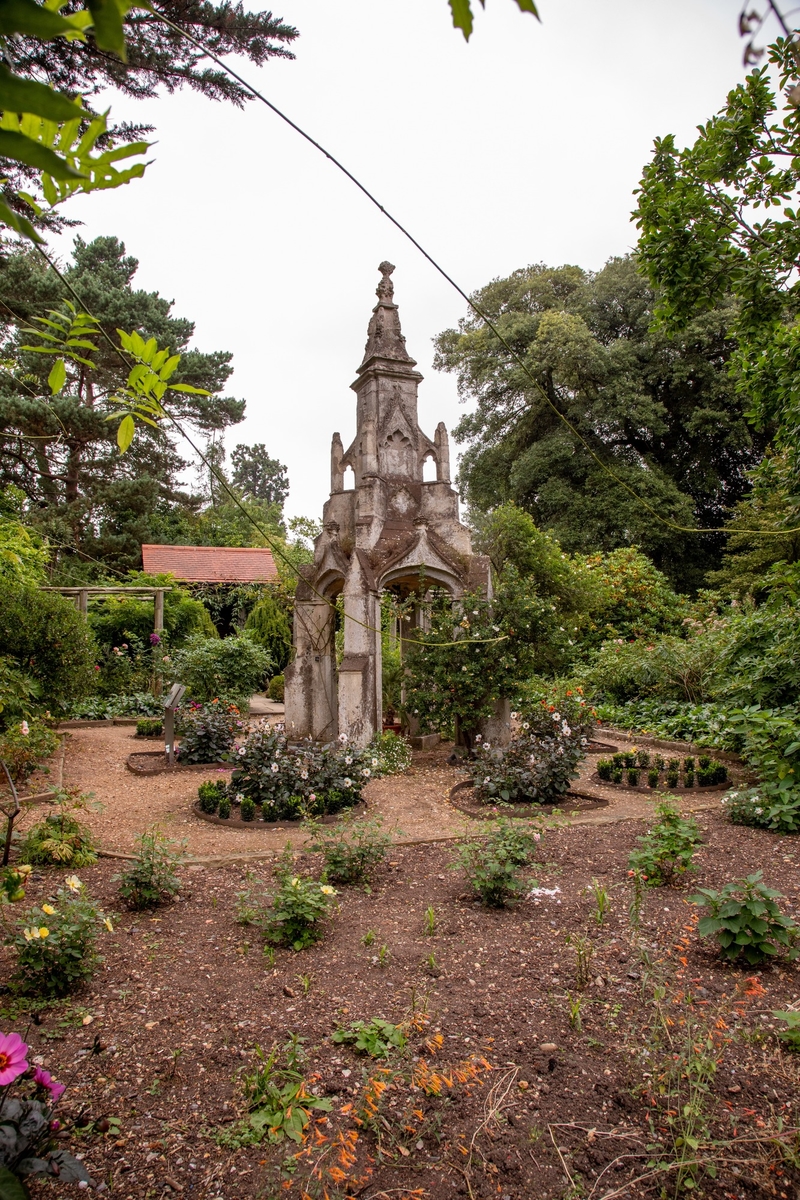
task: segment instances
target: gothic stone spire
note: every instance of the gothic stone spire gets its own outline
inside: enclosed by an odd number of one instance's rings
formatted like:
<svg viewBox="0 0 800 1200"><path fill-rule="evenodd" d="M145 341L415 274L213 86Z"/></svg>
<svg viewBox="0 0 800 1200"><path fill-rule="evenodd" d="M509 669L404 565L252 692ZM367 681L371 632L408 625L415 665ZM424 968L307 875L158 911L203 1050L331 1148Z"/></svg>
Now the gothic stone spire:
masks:
<svg viewBox="0 0 800 1200"><path fill-rule="evenodd" d="M401 329L398 307L393 301L394 288L390 277L395 268L390 262L384 260L379 267L382 277L376 291L378 302L373 311L368 328L368 334L364 358L358 373L360 374L375 357L405 362L413 366L415 362L408 353Z"/></svg>

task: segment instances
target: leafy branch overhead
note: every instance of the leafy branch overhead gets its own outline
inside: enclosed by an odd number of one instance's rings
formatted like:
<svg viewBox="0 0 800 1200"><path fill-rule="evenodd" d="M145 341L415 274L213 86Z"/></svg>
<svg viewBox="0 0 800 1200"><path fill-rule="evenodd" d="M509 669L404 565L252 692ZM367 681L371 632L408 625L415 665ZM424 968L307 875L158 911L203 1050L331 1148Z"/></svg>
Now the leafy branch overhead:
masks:
<svg viewBox="0 0 800 1200"><path fill-rule="evenodd" d="M5 51L6 63L0 65L0 157L35 174L48 207L53 208L75 193L115 187L143 174L146 164L141 161L121 171L116 164L146 152L149 143L139 141L124 145L114 145L107 126L107 115L94 115L85 108L80 98L73 98L38 80L26 79L11 68L16 40L20 35L48 42L63 38L70 42L86 40L86 31L92 29L95 46L125 62L124 17L132 6L125 0L89 0L88 7L65 16L55 10L58 4L46 8L32 0L5 0L0 10L0 43ZM26 207L38 218L43 212L40 199L20 190L0 200L0 222L32 241L42 241L31 220L24 214Z"/></svg>
<svg viewBox="0 0 800 1200"><path fill-rule="evenodd" d="M470 0L449 0L454 27L462 30L466 41L468 40L473 30L473 15ZM538 10L533 0L515 0L521 12L529 12L540 20ZM480 0L481 6L485 8L485 0Z"/></svg>
<svg viewBox="0 0 800 1200"><path fill-rule="evenodd" d="M206 396L211 394L208 390L181 383L169 383L181 361L181 355L159 348L156 337L146 340L136 331L129 334L118 328L121 349L120 358L130 369L125 383L108 397L108 403L117 407L105 420L119 420L117 443L121 454L129 448L134 437L137 419L155 428L167 415L162 402L167 391ZM47 380L52 396L59 394L67 383L67 361L83 370L93 370L96 365L93 357L97 351L96 338L102 334L99 319L80 311L69 301L64 302L65 311L51 310L49 317L38 317L34 320L43 328L29 328L28 332L41 339L39 343L22 346L25 351L56 357Z"/></svg>

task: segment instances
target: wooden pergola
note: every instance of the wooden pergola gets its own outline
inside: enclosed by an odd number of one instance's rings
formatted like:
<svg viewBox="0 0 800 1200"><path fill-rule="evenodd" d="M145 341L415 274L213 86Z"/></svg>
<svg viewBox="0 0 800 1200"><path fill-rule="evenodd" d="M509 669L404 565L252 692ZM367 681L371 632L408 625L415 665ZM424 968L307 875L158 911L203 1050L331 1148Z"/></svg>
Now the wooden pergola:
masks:
<svg viewBox="0 0 800 1200"><path fill-rule="evenodd" d="M119 594L132 597L154 597L154 632L159 633L164 629L164 594L172 590L172 587L151 587L119 586L115 587L87 586L85 587L44 587L40 590L54 591L74 599L79 612L86 618L88 614L89 597Z"/></svg>

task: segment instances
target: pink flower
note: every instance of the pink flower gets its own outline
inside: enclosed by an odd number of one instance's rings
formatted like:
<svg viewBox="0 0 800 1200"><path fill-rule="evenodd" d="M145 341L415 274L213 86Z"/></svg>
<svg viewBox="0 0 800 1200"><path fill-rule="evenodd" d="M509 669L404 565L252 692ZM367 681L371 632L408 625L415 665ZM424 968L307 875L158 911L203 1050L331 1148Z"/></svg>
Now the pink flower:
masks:
<svg viewBox="0 0 800 1200"><path fill-rule="evenodd" d="M9 1084L25 1072L28 1068L28 1063L25 1057L28 1047L17 1033L5 1034L0 1033L0 1087Z"/></svg>
<svg viewBox="0 0 800 1200"><path fill-rule="evenodd" d="M30 732L29 726L27 721L23 720L20 724L20 731L22 735L27 737Z"/></svg>
<svg viewBox="0 0 800 1200"><path fill-rule="evenodd" d="M50 1073L38 1066L35 1068L33 1080L36 1085L49 1091L53 1102L58 1100L65 1090L65 1085L52 1080Z"/></svg>

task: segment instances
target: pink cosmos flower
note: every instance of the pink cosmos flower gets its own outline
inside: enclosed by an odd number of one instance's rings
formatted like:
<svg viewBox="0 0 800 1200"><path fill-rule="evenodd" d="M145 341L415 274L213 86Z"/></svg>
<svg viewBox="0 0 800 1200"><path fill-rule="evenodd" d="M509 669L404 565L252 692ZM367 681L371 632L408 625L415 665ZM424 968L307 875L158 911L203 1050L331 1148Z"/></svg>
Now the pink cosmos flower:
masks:
<svg viewBox="0 0 800 1200"><path fill-rule="evenodd" d="M25 1057L28 1047L17 1033L5 1034L0 1033L0 1087L11 1083L28 1069L28 1063Z"/></svg>
<svg viewBox="0 0 800 1200"><path fill-rule="evenodd" d="M40 1087L47 1089L51 1094L52 1101L56 1102L65 1090L65 1085L52 1080L50 1073L37 1066L35 1069L33 1079L35 1084Z"/></svg>

